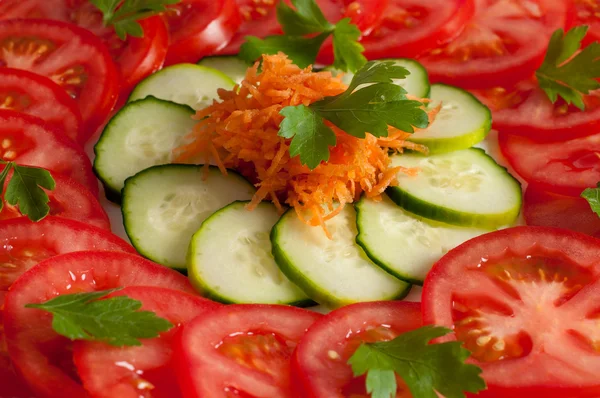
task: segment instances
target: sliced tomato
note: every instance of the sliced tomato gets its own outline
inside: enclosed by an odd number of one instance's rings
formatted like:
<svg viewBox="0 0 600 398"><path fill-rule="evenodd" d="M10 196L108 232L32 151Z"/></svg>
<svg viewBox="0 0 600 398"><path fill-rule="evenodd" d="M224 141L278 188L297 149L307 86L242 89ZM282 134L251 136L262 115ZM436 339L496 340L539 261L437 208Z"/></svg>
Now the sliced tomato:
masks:
<svg viewBox="0 0 600 398"><path fill-rule="evenodd" d="M8 68L0 68L0 108L13 110L39 117L52 126L63 132L75 142L81 143L82 122L80 113L76 103L62 88L48 78L23 70Z"/></svg>
<svg viewBox="0 0 600 398"><path fill-rule="evenodd" d="M516 172L529 183L534 183L544 190L551 192L573 196L579 196L586 187L595 187L600 180L600 134L593 135L561 142L538 142L522 136L507 134L500 131L499 136L500 149Z"/></svg>
<svg viewBox="0 0 600 398"><path fill-rule="evenodd" d="M523 214L527 225L555 227L569 229L575 231L580 232L600 238L600 217L593 212L588 202L584 198L561 195L547 192L533 184L529 184L524 195Z"/></svg>
<svg viewBox="0 0 600 398"><path fill-rule="evenodd" d="M293 350L309 326L322 315L294 307L271 305L232 305L220 308L197 318L187 325L174 343L176 372L185 398L206 397L217 398L234 396L272 398L290 397L290 360Z"/></svg>
<svg viewBox="0 0 600 398"><path fill-rule="evenodd" d="M163 266L151 262L137 255L119 252L88 252L64 254L47 259L30 270L15 282L6 296L4 314L5 335L9 354L15 367L39 397L75 398L88 396L77 378L71 353L72 343L67 339L56 334L51 325L52 316L36 309L25 308L26 304L44 302L61 294L98 291L119 287L134 286L158 286L193 293L193 289L185 276Z"/></svg>
<svg viewBox="0 0 600 398"><path fill-rule="evenodd" d="M600 2L597 0L573 0L575 10L574 11L574 18L573 25L585 25L589 26L588 34L584 40L584 43L589 43L600 40Z"/></svg>
<svg viewBox="0 0 600 398"><path fill-rule="evenodd" d="M144 339L141 347L115 348L102 343L81 341L75 343L73 354L78 373L86 390L96 398L106 397L133 398L147 397L158 398L175 398L182 397L171 362L172 350L171 345L176 332L193 319L222 305L206 299L179 291L158 287L145 287L129 287L111 294L107 297L127 296L142 303L142 310L154 312L158 316L168 320L176 326L154 339Z"/></svg>
<svg viewBox="0 0 600 398"><path fill-rule="evenodd" d="M53 178L56 184L54 190L44 190L50 199L48 204L50 208L49 215L75 220L104 229L110 230L110 222L106 212L96 197L83 186L71 178L63 176L59 174L54 174ZM11 205L3 198L3 206L0 212L0 220L4 220L16 218L23 216L17 206ZM5 183L5 187L8 185L13 173L11 172Z"/></svg>
<svg viewBox="0 0 600 398"><path fill-rule="evenodd" d="M96 196L98 195L98 182L93 173L90 160L80 147L59 131L52 128L41 119L14 111L0 110L0 159L7 161L14 161L19 164L46 168L52 172L65 175L74 179L86 187Z"/></svg>
<svg viewBox="0 0 600 398"><path fill-rule="evenodd" d="M0 66L29 70L36 73L50 78L64 89L77 101L84 123L83 138L89 138L106 119L115 104L119 90L118 72L106 48L100 39L87 30L71 24L57 21L33 19L0 20Z"/></svg>
<svg viewBox="0 0 600 398"><path fill-rule="evenodd" d="M331 312L313 324L297 346L292 359L292 379L294 391L301 392L295 395L302 398L369 397L365 389L365 377L355 378L347 361L361 343L391 340L404 332L418 328L422 325L421 318L420 303L397 302L377 302L353 304ZM400 382L398 391L395 397L412 397L404 384Z"/></svg>
<svg viewBox="0 0 600 398"><path fill-rule="evenodd" d="M459 36L446 45L429 50L419 59L428 69L432 82L443 82L467 88L485 88L509 85L530 77L542 62L551 34L555 29L566 26L569 7L566 0L476 0L475 15Z"/></svg>
<svg viewBox="0 0 600 398"><path fill-rule="evenodd" d="M600 393L600 381L597 376L600 365L598 325L600 314L600 240L567 230L543 227L515 227L494 232L474 238L452 250L434 265L424 283L422 302L424 322L452 328L455 333L443 339L461 341L472 353L472 361L483 369L483 376L489 389L480 393L481 397L544 397L548 398L569 397L598 397Z"/></svg>
<svg viewBox="0 0 600 398"><path fill-rule="evenodd" d="M166 61L167 65L186 62L194 63L203 57L221 49L231 40L241 23L241 17L235 0L223 0L219 1L207 0L184 0L174 5L170 6L168 11L163 15L169 29L170 41Z"/></svg>

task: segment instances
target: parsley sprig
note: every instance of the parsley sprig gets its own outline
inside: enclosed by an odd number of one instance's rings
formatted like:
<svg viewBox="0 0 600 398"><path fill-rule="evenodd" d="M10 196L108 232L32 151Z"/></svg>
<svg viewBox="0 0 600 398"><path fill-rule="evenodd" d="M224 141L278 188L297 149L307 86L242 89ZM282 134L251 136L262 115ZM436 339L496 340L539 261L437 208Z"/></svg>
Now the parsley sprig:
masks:
<svg viewBox="0 0 600 398"><path fill-rule="evenodd" d="M138 339L158 337L159 333L167 331L173 327L172 323L165 319L158 317L155 313L148 311L139 311L142 305L140 301L132 299L126 296L117 296L99 300L118 289L112 289L97 292L68 294L59 296L41 304L27 304L26 308L34 308L46 311L53 315L52 326L55 332L72 340L79 340L100 341L115 346L139 346L143 344Z"/></svg>
<svg viewBox="0 0 600 398"><path fill-rule="evenodd" d="M565 34L562 29L556 30L551 37L546 55L542 65L535 73L540 86L546 93L551 102L555 103L560 95L568 104L572 104L585 111L583 97L592 91L600 88L600 84L596 79L600 78L600 43L594 42L582 49L581 43L588 30L588 26L583 25L572 28Z"/></svg>
<svg viewBox="0 0 600 398"><path fill-rule="evenodd" d="M249 62L254 62L264 54L275 54L280 51L284 53L298 66L305 67L314 63L321 47L327 38L332 37L335 58L334 67L339 70L353 72L357 70L366 63L366 59L362 54L365 48L356 41L360 38L361 33L357 26L351 23L350 18L345 18L333 25L327 20L314 0L291 0L294 9L287 5L284 1L280 1L276 7L277 19L285 34L269 36L263 39L251 36L246 37L246 42L241 46L239 56Z"/></svg>
<svg viewBox="0 0 600 398"><path fill-rule="evenodd" d="M582 192L580 196L585 199L586 199L591 208L593 212L600 216L600 182L598 182L596 188L587 188Z"/></svg>
<svg viewBox="0 0 600 398"><path fill-rule="evenodd" d="M90 0L103 14L103 21L106 26L113 26L117 35L121 40L125 40L128 35L136 37L143 37L143 29L138 21L160 13L166 11L168 5L174 5L182 0Z"/></svg>
<svg viewBox="0 0 600 398"><path fill-rule="evenodd" d="M14 171L10 179L3 194L7 203L13 206L18 206L21 214L26 215L31 221L39 221L48 215L50 209L48 204L49 198L47 194L42 188L53 190L55 187L55 182L50 173L45 169L27 166L18 165L13 162L0 161L5 166L0 175L0 187L4 188L7 179L11 171ZM5 201L0 201L0 210L2 210Z"/></svg>
<svg viewBox="0 0 600 398"><path fill-rule="evenodd" d="M394 83L392 79L404 79L409 73L405 68L397 65L392 61L377 62L371 61L364 65L354 76L347 90L338 96L327 97L308 106L301 105L284 107L279 113L285 117L280 126L279 135L285 138L291 138L290 153L292 157L299 156L301 163L314 170L322 161L328 161L330 156L329 147L336 144L335 132L324 122L328 121L350 135L363 139L367 132L377 137L387 137L389 125L410 133L414 132L414 127L425 128L429 123L428 115L422 108L422 102L407 99L405 89Z"/></svg>
<svg viewBox="0 0 600 398"><path fill-rule="evenodd" d="M366 374L366 388L373 398L390 398L396 396L397 386L395 374L401 377L408 387L413 397L426 398L438 398L437 392L447 398L465 398L464 391L475 393L486 388L484 380L480 377L481 369L477 366L464 363L471 353L463 347L461 342L448 342L437 344L429 344L431 340L441 337L452 331L444 327L427 326L402 334L390 341L374 343L362 343L348 361L356 377Z"/></svg>

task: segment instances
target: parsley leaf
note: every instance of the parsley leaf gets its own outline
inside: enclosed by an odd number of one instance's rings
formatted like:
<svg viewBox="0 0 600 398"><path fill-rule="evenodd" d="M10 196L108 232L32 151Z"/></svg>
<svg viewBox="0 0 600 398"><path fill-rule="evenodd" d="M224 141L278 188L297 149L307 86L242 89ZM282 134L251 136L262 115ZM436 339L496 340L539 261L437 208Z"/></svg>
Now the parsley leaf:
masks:
<svg viewBox="0 0 600 398"><path fill-rule="evenodd" d="M590 206L592 210L600 217L600 181L595 188L587 188L582 192L580 196L585 199L586 199Z"/></svg>
<svg viewBox="0 0 600 398"><path fill-rule="evenodd" d="M546 55L542 65L535 73L540 86L546 93L551 102L555 103L560 95L568 104L572 104L585 111L585 105L583 101L583 95L589 94L593 90L600 89L600 84L596 79L600 78L600 44L595 41L580 51L581 43L588 30L588 26L577 26L568 31L565 36L563 29L556 30L551 37Z"/></svg>
<svg viewBox="0 0 600 398"><path fill-rule="evenodd" d="M261 57L262 54L275 54L280 51L284 53L300 67L304 68L312 64L316 58L322 44L327 38L329 34L321 34L312 38L307 38L300 36L285 36L281 35L275 36L269 36L263 39L251 36L246 37L246 42L240 47L239 58L253 61Z"/></svg>
<svg viewBox="0 0 600 398"><path fill-rule="evenodd" d="M118 289L97 292L69 294L59 296L41 304L29 304L25 307L39 309L49 312L53 315L52 326L57 333L72 340L82 340L101 341L114 346L139 346L143 344L138 339L156 337L161 333L174 327L168 320L158 317L155 313L147 311L139 311L142 305L140 301L132 299L126 296L117 296L102 300L98 300Z"/></svg>
<svg viewBox="0 0 600 398"><path fill-rule="evenodd" d="M480 377L481 369L474 365L464 363L471 353L463 347L460 342L449 342L438 344L428 344L432 340L447 334L452 331L442 327L427 326L407 332L390 341L375 343L362 343L348 361L351 366L355 376L367 375L367 388L374 398L389 398L395 396L396 388L391 372L395 372L405 381L413 397L428 398L438 398L437 392L447 398L465 398L464 391L475 393L486 388L484 380Z"/></svg>
<svg viewBox="0 0 600 398"><path fill-rule="evenodd" d="M4 194L4 198L10 205L19 207L20 213L26 216L32 221L36 222L41 220L49 214L49 197L42 188L53 190L55 187L55 182L49 171L41 168L17 165L15 162L6 162L0 161L0 163L4 164L4 168L0 174L0 187L6 187ZM6 186L5 182L12 170L12 176ZM0 200L0 211L3 207L4 202Z"/></svg>
<svg viewBox="0 0 600 398"><path fill-rule="evenodd" d="M360 31L356 25L352 24L350 18L344 18L337 23L333 32L334 67L339 70L344 71L355 71L361 68L366 63L366 58L362 55L364 48L358 41L361 35Z"/></svg>
<svg viewBox="0 0 600 398"><path fill-rule="evenodd" d="M295 10L287 5L284 1L280 1L277 6L277 17L285 34L299 36L315 33L330 32L336 27L329 23L316 3L311 0L292 0Z"/></svg>

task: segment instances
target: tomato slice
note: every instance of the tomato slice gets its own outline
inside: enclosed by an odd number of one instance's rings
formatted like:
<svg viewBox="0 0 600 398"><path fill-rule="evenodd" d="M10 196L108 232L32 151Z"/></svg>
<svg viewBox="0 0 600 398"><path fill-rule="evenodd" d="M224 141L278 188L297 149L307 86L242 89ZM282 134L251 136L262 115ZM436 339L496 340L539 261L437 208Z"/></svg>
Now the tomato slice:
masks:
<svg viewBox="0 0 600 398"><path fill-rule="evenodd" d="M223 0L219 1L205 0L185 0L169 7L169 11L163 15L169 29L170 41L166 61L167 65L186 62L194 63L203 57L221 49L231 40L241 23L241 17L235 0Z"/></svg>
<svg viewBox="0 0 600 398"><path fill-rule="evenodd" d="M15 282L6 296L4 314L5 333L9 354L17 370L39 396L68 398L86 397L87 394L77 378L70 349L72 344L69 340L56 334L51 326L51 315L38 310L24 307L29 303L41 303L61 294L98 291L119 287L134 286L158 286L193 293L193 289L185 276L165 267L151 262L137 255L118 252L80 252L64 254L47 259L30 270Z"/></svg>
<svg viewBox="0 0 600 398"><path fill-rule="evenodd" d="M567 1L562 0L476 0L475 15L459 36L446 45L429 50L420 60L426 67L433 82L443 82L467 88L485 88L509 85L530 77L542 62L551 33L557 28L564 27L567 21L568 9Z"/></svg>
<svg viewBox="0 0 600 398"><path fill-rule="evenodd" d="M50 78L64 89L77 101L84 123L83 138L88 139L105 120L115 104L119 89L118 72L106 48L101 40L85 29L64 22L33 19L0 20L0 65L20 69L25 69Z"/></svg>
<svg viewBox="0 0 600 398"><path fill-rule="evenodd" d="M593 212L588 202L584 198L560 195L547 192L533 184L529 184L526 190L524 197L523 214L527 225L555 227L564 228L594 236L600 239L600 217Z"/></svg>
<svg viewBox="0 0 600 398"><path fill-rule="evenodd" d="M173 398L182 397L171 362L172 351L171 344L176 332L194 318L222 306L206 299L179 291L158 287L145 287L129 287L111 294L107 297L126 296L142 302L142 310L155 312L159 317L169 320L175 327L156 338L143 340L143 346L139 347L115 348L102 343L81 341L74 343L74 362L85 389L96 398L104 397L135 398L145 397L160 398Z"/></svg>
<svg viewBox="0 0 600 398"><path fill-rule="evenodd" d="M48 78L23 70L8 68L0 68L0 108L13 110L35 116L40 118L50 125L62 131L75 142L83 143L80 137L82 120L76 102L59 86Z"/></svg>
<svg viewBox="0 0 600 398"><path fill-rule="evenodd" d="M500 149L516 172L528 182L537 184L541 189L551 192L573 196L579 196L586 187L595 187L600 180L600 134L593 135L561 142L538 142L522 136L507 134L500 131L499 136Z"/></svg>
<svg viewBox="0 0 600 398"><path fill-rule="evenodd" d="M374 342L391 340L400 334L421 327L420 303L397 302L382 302L360 303L343 307L328 314L313 324L297 346L292 359L292 381L295 391L303 391L298 395L305 398L336 397L369 397L365 390L365 377L355 378L347 361L362 342ZM402 381L395 397L412 397Z"/></svg>
<svg viewBox="0 0 600 398"><path fill-rule="evenodd" d="M91 191L94 195L98 195L98 182L93 173L90 160L80 147L59 131L52 128L39 118L13 111L5 110L0 110L0 159L7 161L14 161L19 164L45 168L53 172L65 175L74 179Z"/></svg>
<svg viewBox="0 0 600 398"><path fill-rule="evenodd" d="M600 3L596 0L573 0L575 11L575 16L573 25L585 25L589 26L588 34L584 40L584 43L590 44L589 43L600 40Z"/></svg>
<svg viewBox="0 0 600 398"><path fill-rule="evenodd" d="M430 0L425 2L418 0L390 0L390 4L385 10L382 21L374 31L361 41L365 49L365 56L370 59L409 57L415 57L427 51L438 47L446 43L458 35L470 20L474 13L474 0Z"/></svg>
<svg viewBox="0 0 600 398"><path fill-rule="evenodd" d="M220 398L237 396L271 398L282 398L290 396L290 358L294 348L309 326L322 315L294 307L271 305L232 305L220 308L197 318L187 325L175 342L174 350L176 371L185 398L203 397Z"/></svg>
<svg viewBox="0 0 600 398"><path fill-rule="evenodd" d="M467 349L471 350L473 362L482 368L489 390L479 393L484 397L597 397L600 393L600 381L597 376L600 363L598 324L600 313L599 294L600 290L600 240L567 230L543 227L515 227L494 232L474 238L452 250L434 265L424 283L422 302L424 322L452 328L455 333L443 339L462 341Z"/></svg>

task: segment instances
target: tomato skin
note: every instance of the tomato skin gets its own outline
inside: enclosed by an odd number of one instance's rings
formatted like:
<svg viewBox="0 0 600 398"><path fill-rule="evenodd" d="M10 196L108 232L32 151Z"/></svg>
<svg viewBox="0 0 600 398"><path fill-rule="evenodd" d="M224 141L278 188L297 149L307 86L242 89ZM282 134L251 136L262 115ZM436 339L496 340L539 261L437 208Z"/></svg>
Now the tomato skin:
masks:
<svg viewBox="0 0 600 398"><path fill-rule="evenodd" d="M174 349L175 367L183 394L185 398L206 397L215 398L233 396L226 393L233 390L244 396L259 396L265 398L282 398L290 396L289 375L289 359L291 355L291 347L295 346L310 325L322 315L317 313L293 307L274 305L262 305L243 304L224 306L195 319L187 325L175 340ZM239 360L252 363L256 351L244 352L244 346L237 345L233 352L243 351L235 359L229 358L218 350L226 346L227 339L239 336L256 336L273 336L276 341L284 340L277 348L262 342L255 345L259 354L268 357L263 360L259 358L263 371L238 362Z"/></svg>
<svg viewBox="0 0 600 398"><path fill-rule="evenodd" d="M166 58L165 65L170 65L187 62L194 63L204 57L220 50L229 42L241 24L241 16L234 0L213 1L209 0L183 0L182 2L169 8L178 9L185 9L181 13L182 17L173 11L167 12L164 18L169 29L170 37L170 42Z"/></svg>
<svg viewBox="0 0 600 398"><path fill-rule="evenodd" d="M390 325L385 329L396 335L418 328L422 325L420 303L397 301L389 302L375 302L352 304L333 311L316 321L309 329L295 349L292 359L291 371L294 396L300 398L315 398L326 397L331 398L348 396L342 392L354 379L351 368L347 363L353 349L349 349L350 344L355 349L363 339L359 334L369 328L373 328L383 325ZM355 341L349 342L348 335L358 335ZM382 335L381 338L369 339L369 342L384 340ZM330 358L333 351L338 356L334 359Z"/></svg>

